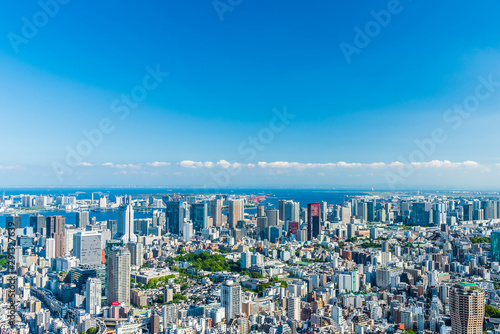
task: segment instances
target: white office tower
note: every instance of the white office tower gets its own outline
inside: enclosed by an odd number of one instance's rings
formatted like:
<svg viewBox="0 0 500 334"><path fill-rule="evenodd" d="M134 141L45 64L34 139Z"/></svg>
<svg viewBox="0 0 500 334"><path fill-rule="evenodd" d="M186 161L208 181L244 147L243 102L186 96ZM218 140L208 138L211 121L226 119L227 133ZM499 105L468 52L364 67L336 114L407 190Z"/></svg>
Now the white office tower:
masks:
<svg viewBox="0 0 500 334"><path fill-rule="evenodd" d="M100 310L101 306L101 298L102 292L101 279L92 277L87 279L86 286L86 312L93 315L102 313Z"/></svg>
<svg viewBox="0 0 500 334"><path fill-rule="evenodd" d="M439 272L437 270L427 271L428 279L428 285L431 286L437 286L439 282L438 281L438 274Z"/></svg>
<svg viewBox="0 0 500 334"><path fill-rule="evenodd" d="M53 238L47 238L46 241L46 245L45 249L46 253L46 259L50 259L55 258L55 239Z"/></svg>
<svg viewBox="0 0 500 334"><path fill-rule="evenodd" d="M251 267L252 263L251 264L252 257L252 253L245 251L246 252L242 252L240 258L240 266L242 269L246 269Z"/></svg>
<svg viewBox="0 0 500 334"><path fill-rule="evenodd" d="M338 274L339 289L341 290L357 292L359 291L359 275L357 271L353 271L355 272L344 273L346 274Z"/></svg>
<svg viewBox="0 0 500 334"><path fill-rule="evenodd" d="M89 223L89 212L87 211L77 211L76 214L76 227L85 229L86 227Z"/></svg>
<svg viewBox="0 0 500 334"><path fill-rule="evenodd" d="M338 306L333 306L332 309L332 318L335 322L341 326L343 325L343 319L342 312L342 308Z"/></svg>
<svg viewBox="0 0 500 334"><path fill-rule="evenodd" d="M287 317L291 320L301 321L300 320L300 312L301 314L300 305L300 299L299 297L291 296L292 297L288 297L287 304Z"/></svg>
<svg viewBox="0 0 500 334"><path fill-rule="evenodd" d="M222 212L223 200L221 199L215 199L210 202L210 216L213 220L212 222L212 226L221 226L222 224Z"/></svg>
<svg viewBox="0 0 500 334"><path fill-rule="evenodd" d="M283 221L299 222L300 220L300 206L298 202L288 201L284 203L284 206Z"/></svg>
<svg viewBox="0 0 500 334"><path fill-rule="evenodd" d="M194 235L193 228L193 224L190 222L185 222L183 226L183 238L185 241L189 241Z"/></svg>
<svg viewBox="0 0 500 334"><path fill-rule="evenodd" d="M177 325L178 317L178 306L174 304L174 305L167 306L163 306L162 308L163 326L164 329L168 328L171 325ZM174 328L177 326L173 326Z"/></svg>
<svg viewBox="0 0 500 334"><path fill-rule="evenodd" d="M101 264L101 248L102 244L101 239L101 234L97 232L91 231L85 231L83 232L79 232L73 235L73 248L74 256L80 260L80 264L98 265Z"/></svg>
<svg viewBox="0 0 500 334"><path fill-rule="evenodd" d="M241 286L233 281L229 280L222 285L221 292L221 306L225 308L226 320L230 320L235 318L239 314L240 314L242 309Z"/></svg>
<svg viewBox="0 0 500 334"><path fill-rule="evenodd" d="M107 288L108 304L112 304L114 302L123 303L128 306L130 305L130 260L131 262L130 251L125 247L114 247L108 251L107 260L107 275L108 279L107 284Z"/></svg>
<svg viewBox="0 0 500 334"><path fill-rule="evenodd" d="M118 212L117 229L117 233L114 237L114 239L119 239L123 240L124 244L131 242L137 242L137 237L134 233L134 211L131 202L130 197L128 203L128 204L120 206Z"/></svg>
<svg viewBox="0 0 500 334"><path fill-rule="evenodd" d="M221 323L225 318L225 309L224 307L216 308L218 307L211 309L211 313L210 315L212 319L213 324L216 325Z"/></svg>

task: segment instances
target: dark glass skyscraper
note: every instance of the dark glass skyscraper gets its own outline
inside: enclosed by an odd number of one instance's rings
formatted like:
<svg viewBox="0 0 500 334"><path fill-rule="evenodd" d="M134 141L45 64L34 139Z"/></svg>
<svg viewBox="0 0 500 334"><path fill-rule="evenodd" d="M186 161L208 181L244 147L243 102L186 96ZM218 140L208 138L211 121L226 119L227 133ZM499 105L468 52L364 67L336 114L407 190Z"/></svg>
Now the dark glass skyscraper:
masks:
<svg viewBox="0 0 500 334"><path fill-rule="evenodd" d="M22 220L21 216L15 215L10 215L6 217L6 226L9 227L9 223L13 223L13 227L17 229L18 228L22 228Z"/></svg>
<svg viewBox="0 0 500 334"><path fill-rule="evenodd" d="M183 211L183 202L179 201L168 201L166 204L166 212L165 212L167 228L167 232L173 234L180 235L181 229L181 224L184 218Z"/></svg>
<svg viewBox="0 0 500 334"><path fill-rule="evenodd" d="M309 203L307 209L308 223L307 230L308 240L312 240L312 239L317 237L321 232L321 218L320 220L321 212L321 207L319 203Z"/></svg>
<svg viewBox="0 0 500 334"><path fill-rule="evenodd" d="M44 229L46 229L46 223L45 217L42 215L37 214L35 215L31 215L29 218L29 226L33 227L33 232L36 233L42 234L43 229ZM46 234L46 230L45 230L45 232Z"/></svg>
<svg viewBox="0 0 500 334"><path fill-rule="evenodd" d="M208 212L208 208L206 203L194 203L196 204L191 204L190 209L190 218L193 224L193 226L194 230L199 231L200 231L206 227L207 218Z"/></svg>

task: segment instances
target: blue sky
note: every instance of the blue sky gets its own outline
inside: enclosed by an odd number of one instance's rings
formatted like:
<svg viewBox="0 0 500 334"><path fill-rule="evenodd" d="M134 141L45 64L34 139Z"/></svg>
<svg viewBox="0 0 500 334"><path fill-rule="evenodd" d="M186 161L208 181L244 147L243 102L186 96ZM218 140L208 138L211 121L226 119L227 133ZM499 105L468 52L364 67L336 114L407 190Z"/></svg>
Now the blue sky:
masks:
<svg viewBox="0 0 500 334"><path fill-rule="evenodd" d="M417 0L393 1L289 1L231 0L209 1L151 1L146 4L67 0L40 1L29 4L9 1L0 15L0 104L3 142L0 148L0 185L141 185L237 187L250 185L396 188L429 187L491 188L499 186L498 111L500 100L500 70L498 2L484 1L476 4ZM96 130L104 119L112 129L71 164L67 162L68 151L87 145L82 131ZM141 91L144 78L156 86L122 119L113 106L123 106L121 96ZM484 97L467 117L448 111L456 104L473 101L478 88ZM428 152L416 145L414 141L433 140L433 149ZM169 73L158 81L147 77L152 69ZM340 46L348 44L358 50L347 59ZM285 111L292 116L283 124L272 119ZM390 13L387 24L376 23L374 16ZM367 35L364 45L356 44L357 30ZM434 141L432 132L441 129L443 140ZM258 138L252 149L250 137Z"/></svg>

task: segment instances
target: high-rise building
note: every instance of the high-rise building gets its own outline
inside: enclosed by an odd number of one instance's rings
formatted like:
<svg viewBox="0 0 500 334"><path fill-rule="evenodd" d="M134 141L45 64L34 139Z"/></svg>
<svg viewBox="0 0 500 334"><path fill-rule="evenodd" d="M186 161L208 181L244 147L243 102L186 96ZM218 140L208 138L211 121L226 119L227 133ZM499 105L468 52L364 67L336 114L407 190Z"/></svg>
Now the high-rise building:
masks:
<svg viewBox="0 0 500 334"><path fill-rule="evenodd" d="M415 202L417 203L413 203L412 208L411 215L410 213L411 223L414 225L425 226L430 225L432 216L431 213L431 203L427 202Z"/></svg>
<svg viewBox="0 0 500 334"><path fill-rule="evenodd" d="M371 201L369 202L367 202L367 215L366 220L370 222L375 221L375 202Z"/></svg>
<svg viewBox="0 0 500 334"><path fill-rule="evenodd" d="M490 238L491 246L491 257L492 257L491 261L494 262L499 262L500 260L500 230L493 230L491 234L491 240Z"/></svg>
<svg viewBox="0 0 500 334"><path fill-rule="evenodd" d="M476 284L470 283L458 283L450 290L449 302L452 329L451 334L479 334L483 333L483 326L485 306L485 293Z"/></svg>
<svg viewBox="0 0 500 334"><path fill-rule="evenodd" d="M66 250L66 236L65 221L65 217L61 216L50 216L46 218L47 233L47 237L55 239L55 257L65 256Z"/></svg>
<svg viewBox="0 0 500 334"><path fill-rule="evenodd" d="M291 201L285 200L279 200L278 202L279 220L284 221L285 204Z"/></svg>
<svg viewBox="0 0 500 334"><path fill-rule="evenodd" d="M194 235L194 233L193 224L190 222L186 222L183 226L183 238L185 241L189 241Z"/></svg>
<svg viewBox="0 0 500 334"><path fill-rule="evenodd" d="M6 217L6 226L9 227L13 227L17 229L20 228L22 228L22 217L16 214L13 214Z"/></svg>
<svg viewBox="0 0 500 334"><path fill-rule="evenodd" d="M130 303L130 251L125 247L114 247L108 252L107 259L107 266L108 304L112 305L112 302L116 302L123 303L128 306Z"/></svg>
<svg viewBox="0 0 500 334"><path fill-rule="evenodd" d="M222 206L223 202L222 199L215 199L210 201L210 217L212 218L212 222L213 226L221 226L222 224Z"/></svg>
<svg viewBox="0 0 500 334"><path fill-rule="evenodd" d="M243 199L235 199L229 201L229 205L228 222L230 228L235 228L237 223L239 220L243 220L244 216L244 203Z"/></svg>
<svg viewBox="0 0 500 334"><path fill-rule="evenodd" d="M191 204L190 209L190 219L193 224L193 229L196 231L200 231L208 227L207 224L208 208L206 203L194 203L196 204Z"/></svg>
<svg viewBox="0 0 500 334"><path fill-rule="evenodd" d="M249 334L249 331L250 327L248 319L245 317L240 317L239 319L238 317L237 323L239 331L240 334Z"/></svg>
<svg viewBox="0 0 500 334"><path fill-rule="evenodd" d="M30 215L29 220L29 226L33 227L33 232L41 234L46 233L46 221L44 216L39 214L34 214L36 215Z"/></svg>
<svg viewBox="0 0 500 334"><path fill-rule="evenodd" d="M107 223L107 230L108 228L111 232L111 237L114 237L117 233L117 220L108 220Z"/></svg>
<svg viewBox="0 0 500 334"><path fill-rule="evenodd" d="M123 240L124 244L131 242L137 242L137 237L134 232L134 212L130 198L128 204L120 206L118 210L117 233L114 237L114 239L119 239Z"/></svg>
<svg viewBox="0 0 500 334"><path fill-rule="evenodd" d="M153 212L152 225L153 227L157 227L159 226L163 228L163 229L165 228L166 220L165 213L161 211L156 210L154 211Z"/></svg>
<svg viewBox="0 0 500 334"><path fill-rule="evenodd" d="M101 264L101 257L102 251L101 234L97 232L93 231L85 231L79 232L73 235L73 248L74 256L80 260L80 264L85 265L83 264L96 265Z"/></svg>
<svg viewBox="0 0 500 334"><path fill-rule="evenodd" d="M171 324L176 324L178 319L178 307L177 303L169 306L163 306L162 309L163 324L164 328Z"/></svg>
<svg viewBox="0 0 500 334"><path fill-rule="evenodd" d="M263 205L258 205L257 208L257 217L264 217L265 215L265 206Z"/></svg>
<svg viewBox="0 0 500 334"><path fill-rule="evenodd" d="M86 227L89 223L89 212L87 211L77 211L76 214L76 227L85 229Z"/></svg>
<svg viewBox="0 0 500 334"><path fill-rule="evenodd" d="M268 222L268 218L265 216L261 217L257 217L257 239L264 240L268 239L268 226L269 228Z"/></svg>
<svg viewBox="0 0 500 334"><path fill-rule="evenodd" d="M283 219L280 219L286 222L288 221L299 222L300 218L300 207L298 202L288 201L284 204L284 210Z"/></svg>
<svg viewBox="0 0 500 334"><path fill-rule="evenodd" d="M318 203L309 203L307 209L308 222L307 231L308 235L307 236L308 240L311 240L321 234L321 221L320 217L321 211L320 204Z"/></svg>
<svg viewBox="0 0 500 334"><path fill-rule="evenodd" d="M45 258L50 260L51 259L56 257L55 254L56 254L55 245L55 240L52 238L48 238L46 239L45 250Z"/></svg>
<svg viewBox="0 0 500 334"><path fill-rule="evenodd" d="M150 324L149 329L150 329L149 333L154 334L160 333L160 316L155 312L151 314L150 319Z"/></svg>
<svg viewBox="0 0 500 334"><path fill-rule="evenodd" d="M296 296L289 296L287 302L287 317L291 320L301 321L300 320L300 310L301 312L300 305L300 298Z"/></svg>
<svg viewBox="0 0 500 334"><path fill-rule="evenodd" d="M246 269L251 267L251 259L252 253L249 252L249 251L245 251L241 253L240 260L240 266L242 269Z"/></svg>
<svg viewBox="0 0 500 334"><path fill-rule="evenodd" d="M276 226L279 224L279 214L278 210L274 209L269 209L265 211L266 216L268 220L268 225L269 227Z"/></svg>
<svg viewBox="0 0 500 334"><path fill-rule="evenodd" d="M466 221L472 221L473 219L473 205L469 203L467 203L463 205L463 220Z"/></svg>
<svg viewBox="0 0 500 334"><path fill-rule="evenodd" d="M361 201L357 203L356 216L363 221L367 221L368 215L368 209L367 202Z"/></svg>
<svg viewBox="0 0 500 334"><path fill-rule="evenodd" d="M93 315L100 314L101 301L102 293L102 284L100 279L95 277L87 278L86 287L86 312Z"/></svg>
<svg viewBox="0 0 500 334"><path fill-rule="evenodd" d="M240 285L231 280L227 280L222 286L221 291L221 306L225 308L226 320L230 320L234 318L241 313L242 308L241 287Z"/></svg>
<svg viewBox="0 0 500 334"><path fill-rule="evenodd" d="M321 216L321 222L323 222L327 221L328 211L328 206L327 202L321 201L320 203L321 213L320 218Z"/></svg>
<svg viewBox="0 0 500 334"><path fill-rule="evenodd" d="M167 232L176 235L180 235L182 232L182 228L181 226L184 220L184 209L182 201L168 201L166 204L166 210L165 214L166 218Z"/></svg>
<svg viewBox="0 0 500 334"><path fill-rule="evenodd" d="M134 266L142 266L143 256L144 254L143 247L142 243L137 243L130 242L126 245L129 250L131 255L131 265Z"/></svg>

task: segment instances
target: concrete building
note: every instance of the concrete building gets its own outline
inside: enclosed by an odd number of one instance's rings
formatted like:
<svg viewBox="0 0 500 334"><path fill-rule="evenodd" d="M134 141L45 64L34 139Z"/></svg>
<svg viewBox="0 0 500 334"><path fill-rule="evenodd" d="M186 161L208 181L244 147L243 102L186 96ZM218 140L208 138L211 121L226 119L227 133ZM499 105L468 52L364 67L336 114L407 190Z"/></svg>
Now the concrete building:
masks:
<svg viewBox="0 0 500 334"><path fill-rule="evenodd" d="M483 325L485 306L485 293L476 284L470 283L458 283L450 290L449 301L450 312L452 327L451 334L479 334L483 333Z"/></svg>

